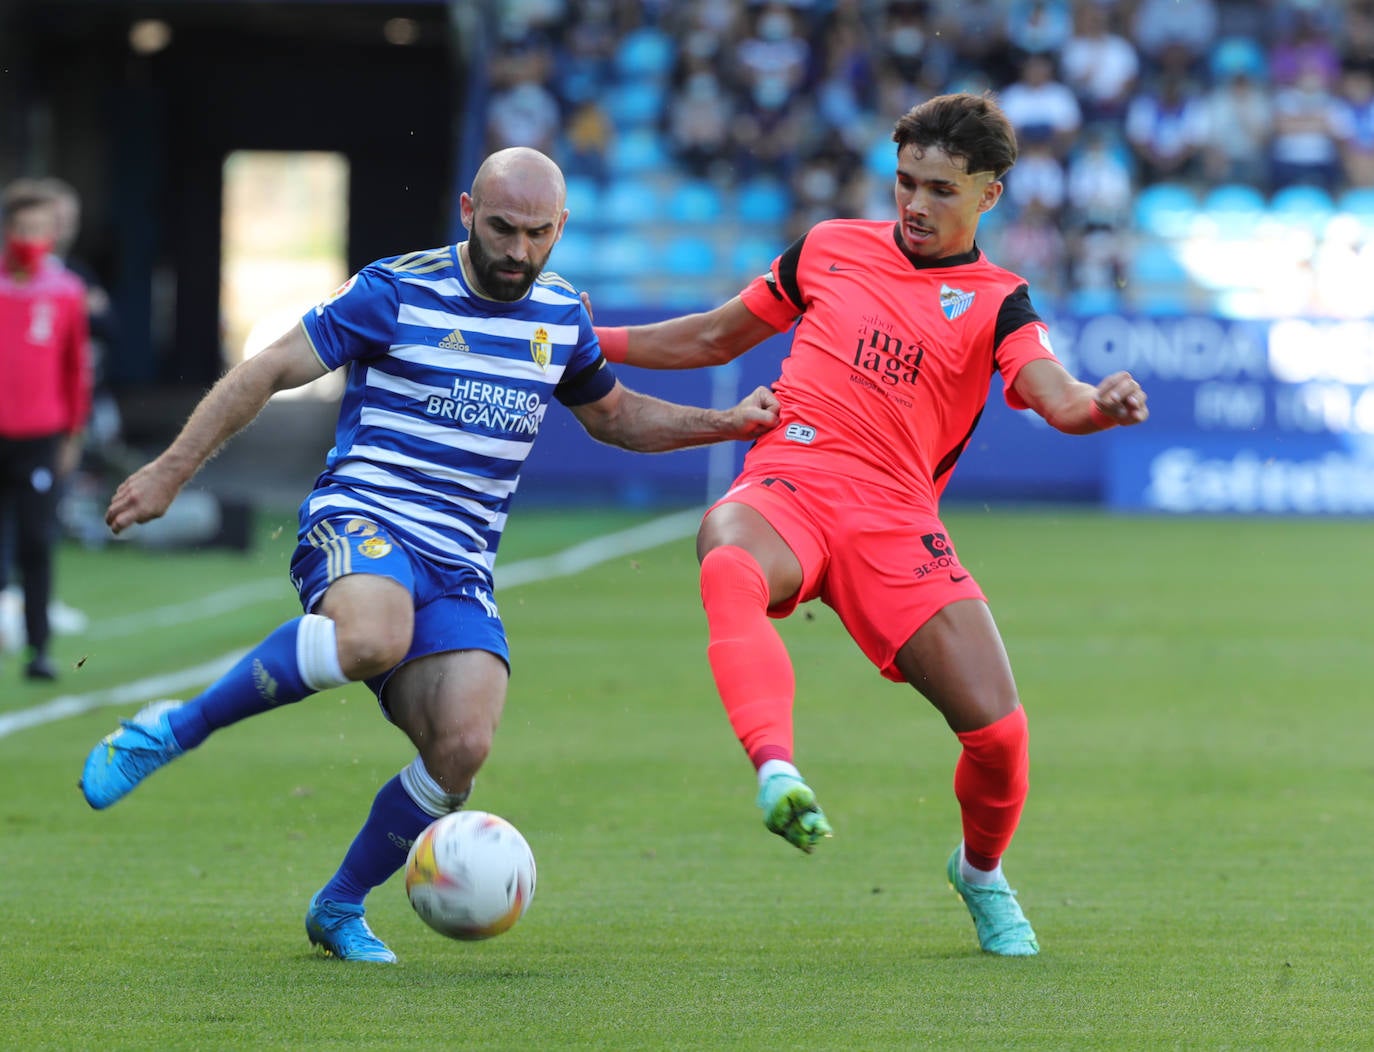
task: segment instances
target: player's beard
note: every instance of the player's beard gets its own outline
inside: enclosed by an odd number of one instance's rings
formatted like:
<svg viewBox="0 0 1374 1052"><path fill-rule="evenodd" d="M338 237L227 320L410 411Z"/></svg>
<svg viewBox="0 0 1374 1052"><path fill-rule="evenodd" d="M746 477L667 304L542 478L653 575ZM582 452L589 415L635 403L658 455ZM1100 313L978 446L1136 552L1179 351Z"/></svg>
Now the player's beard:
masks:
<svg viewBox="0 0 1374 1052"><path fill-rule="evenodd" d="M475 230L469 232L468 247L468 260L478 284L492 298L500 301L511 302L521 299L528 291L543 267L543 260L537 266L532 259L522 263L507 258L497 259L486 250ZM522 270L522 277L515 280L500 273L499 269Z"/></svg>

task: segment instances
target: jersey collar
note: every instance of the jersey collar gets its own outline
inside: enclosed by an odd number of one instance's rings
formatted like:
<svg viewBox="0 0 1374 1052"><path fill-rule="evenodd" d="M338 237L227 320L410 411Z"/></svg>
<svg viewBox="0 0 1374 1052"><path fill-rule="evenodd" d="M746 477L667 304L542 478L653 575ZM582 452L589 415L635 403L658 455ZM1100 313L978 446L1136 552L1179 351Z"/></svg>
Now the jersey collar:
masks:
<svg viewBox="0 0 1374 1052"><path fill-rule="evenodd" d="M978 261L982 254L975 243L972 249L968 252L929 260L913 256L906 250L901 241L900 232L898 224L893 224L892 234L895 245L904 257L917 269L932 269L971 264Z"/></svg>

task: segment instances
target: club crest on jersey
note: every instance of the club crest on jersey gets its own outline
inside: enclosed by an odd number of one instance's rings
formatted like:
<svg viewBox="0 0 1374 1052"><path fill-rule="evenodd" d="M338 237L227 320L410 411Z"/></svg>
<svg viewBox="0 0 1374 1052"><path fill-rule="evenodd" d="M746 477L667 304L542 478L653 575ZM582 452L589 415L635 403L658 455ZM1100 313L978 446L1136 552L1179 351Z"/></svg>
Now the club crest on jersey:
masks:
<svg viewBox="0 0 1374 1052"><path fill-rule="evenodd" d="M542 369L546 369L552 357L552 345L550 337L546 329L541 326L535 332L530 341L531 356L534 361Z"/></svg>
<svg viewBox="0 0 1374 1052"><path fill-rule="evenodd" d="M947 319L953 321L967 311L971 306L975 297L975 292L968 292L946 285L942 285L939 294L941 309Z"/></svg>
<svg viewBox="0 0 1374 1052"><path fill-rule="evenodd" d="M382 558L392 550L392 544L383 536L370 536L358 544L357 549L363 556L372 559Z"/></svg>
<svg viewBox="0 0 1374 1052"><path fill-rule="evenodd" d="M354 286L357 276L355 274L337 288L322 302L316 306L315 311L317 316L323 313L324 309L332 303L340 298L350 291Z"/></svg>

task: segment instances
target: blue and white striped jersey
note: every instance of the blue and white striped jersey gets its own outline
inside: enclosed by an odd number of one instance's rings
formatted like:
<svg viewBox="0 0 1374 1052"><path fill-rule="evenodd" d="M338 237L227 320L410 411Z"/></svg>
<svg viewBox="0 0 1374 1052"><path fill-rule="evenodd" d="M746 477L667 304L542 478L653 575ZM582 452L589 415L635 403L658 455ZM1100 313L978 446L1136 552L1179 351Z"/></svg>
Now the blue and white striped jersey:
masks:
<svg viewBox="0 0 1374 1052"><path fill-rule="evenodd" d="M512 303L490 300L475 294L464 279L457 245L382 260L367 266L301 319L306 333L326 368L349 368L335 435L325 468L300 510L300 537L326 517L353 513L379 522L422 553L443 563L473 565L489 579L521 469L552 397L572 406L601 399L615 384L576 290L551 271L539 276L525 297Z"/></svg>

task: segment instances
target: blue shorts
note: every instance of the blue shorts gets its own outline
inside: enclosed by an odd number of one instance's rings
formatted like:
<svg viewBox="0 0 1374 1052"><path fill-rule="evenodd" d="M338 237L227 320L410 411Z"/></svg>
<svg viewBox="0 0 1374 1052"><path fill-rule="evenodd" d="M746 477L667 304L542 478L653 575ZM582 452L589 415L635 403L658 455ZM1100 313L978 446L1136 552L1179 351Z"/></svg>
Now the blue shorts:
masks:
<svg viewBox="0 0 1374 1052"><path fill-rule="evenodd" d="M473 568L438 563L413 552L389 534L384 526L353 514L324 520L315 525L294 552L289 571L305 612L312 612L331 583L353 573L373 574L395 580L410 592L416 609L412 643L400 665L425 655L460 650L483 650L496 655L510 668L509 650L503 623L485 577ZM378 699L395 668L366 681Z"/></svg>

